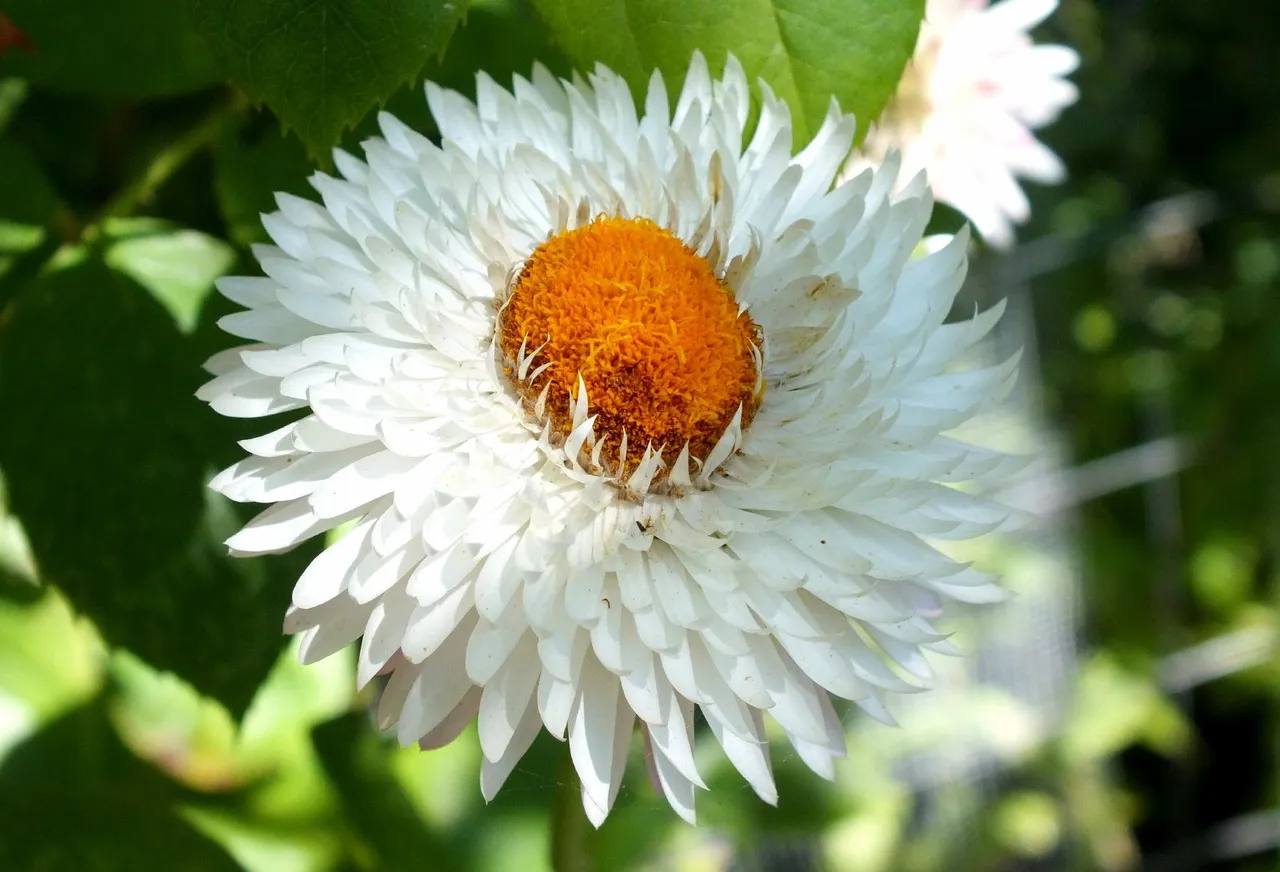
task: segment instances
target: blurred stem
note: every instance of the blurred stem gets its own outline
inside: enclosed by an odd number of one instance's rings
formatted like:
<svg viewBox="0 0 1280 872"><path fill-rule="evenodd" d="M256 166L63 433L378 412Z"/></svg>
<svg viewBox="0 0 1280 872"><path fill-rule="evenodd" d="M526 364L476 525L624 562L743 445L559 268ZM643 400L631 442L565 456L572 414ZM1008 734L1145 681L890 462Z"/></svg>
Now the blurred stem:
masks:
<svg viewBox="0 0 1280 872"><path fill-rule="evenodd" d="M240 112L248 104L243 95L236 91L219 103L195 125L156 153L137 177L111 198L85 230L82 238L90 239L101 231L103 224L110 219L128 215L152 199L158 190L189 160L215 140L228 120Z"/></svg>
<svg viewBox="0 0 1280 872"><path fill-rule="evenodd" d="M112 218L128 215L153 198L155 194L188 160L215 141L225 123L249 105L242 93L235 91L216 105L192 127L154 155L137 177L111 198L91 222L80 229L69 211L60 217L57 233L50 232L43 244L23 255L0 279L0 324L7 305L28 281L43 270L66 244L92 242L102 234L105 223Z"/></svg>
<svg viewBox="0 0 1280 872"><path fill-rule="evenodd" d="M557 872L596 872L597 867L593 852L592 827L583 810L579 779L566 742L563 752L551 814L551 850L552 868Z"/></svg>

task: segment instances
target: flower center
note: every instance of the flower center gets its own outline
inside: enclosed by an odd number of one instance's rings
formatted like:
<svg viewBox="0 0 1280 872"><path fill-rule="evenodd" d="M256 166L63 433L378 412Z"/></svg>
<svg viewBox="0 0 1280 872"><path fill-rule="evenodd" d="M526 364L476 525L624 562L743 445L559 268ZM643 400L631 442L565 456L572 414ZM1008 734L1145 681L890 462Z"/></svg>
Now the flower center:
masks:
<svg viewBox="0 0 1280 872"><path fill-rule="evenodd" d="M760 331L707 261L665 229L649 220L601 217L584 226L559 233L535 249L518 276L499 317L497 339L505 369L528 412L548 423L552 438L563 445L585 417L579 408L579 380L586 389L587 416L595 416L591 437L578 450L612 476L625 477L643 461L647 446L661 452L668 468L687 444L692 460L705 461L741 409L740 428L746 429L758 406L760 394ZM660 469L653 480L660 483L667 475Z"/></svg>

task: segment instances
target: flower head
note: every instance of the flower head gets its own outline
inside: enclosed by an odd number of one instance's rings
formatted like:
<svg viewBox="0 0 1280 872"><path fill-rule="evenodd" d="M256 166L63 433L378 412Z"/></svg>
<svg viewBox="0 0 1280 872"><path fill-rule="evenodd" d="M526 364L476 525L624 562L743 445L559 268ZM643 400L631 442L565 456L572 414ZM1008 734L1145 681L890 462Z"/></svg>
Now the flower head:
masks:
<svg viewBox="0 0 1280 872"><path fill-rule="evenodd" d="M300 409L301 417L243 445L250 456L218 475L212 486L233 499L273 504L228 541L235 554L278 552L346 522L354 525L298 579L285 623L310 663L360 638L358 682L389 672L377 719L404 743L441 746L478 720L484 796L492 798L541 728L568 742L591 820L603 821L615 799L637 722L658 784L674 808L691 821L700 777L691 751L696 707L729 758L762 798L775 802L763 717L775 719L808 765L828 777L845 741L830 694L887 720L880 693L923 688L931 675L921 649L950 650L929 619L944 598L986 603L1002 596L990 578L948 558L924 539L965 539L1000 527L1006 511L953 485L997 473L1002 456L943 435L996 401L1012 380L1015 364L955 372L954 360L992 328L1000 308L944 324L965 271L965 233L933 255L912 259L932 208L921 180L891 199L892 166L832 187L853 142L854 121L833 106L813 141L793 156L788 109L764 85L759 123L744 148L749 95L743 71L731 57L719 82L696 55L673 113L657 73L639 113L622 79L601 67L586 81L560 82L539 67L509 93L481 75L476 103L428 84L427 98L442 135L439 146L385 114L362 159L338 152L339 177L314 176L323 205L284 195L264 222L276 244L255 250L266 277L222 279L220 291L247 308L220 323L252 343L214 356L202 397L225 415L253 417Z"/></svg>
<svg viewBox="0 0 1280 872"><path fill-rule="evenodd" d="M960 210L990 243L1004 247L1013 241L1013 224L1026 222L1030 208L1018 182L1019 177L1043 183L1058 183L1066 173L1061 161L1030 132L1051 122L1078 96L1074 86L1062 78L1077 68L1078 54L1063 45L1035 45L1027 32L1054 12L1059 0L1004 0L989 6L987 0L929 0L915 50L896 93L851 161L850 173L883 161L891 150L901 150L904 179L924 170L936 198Z"/></svg>

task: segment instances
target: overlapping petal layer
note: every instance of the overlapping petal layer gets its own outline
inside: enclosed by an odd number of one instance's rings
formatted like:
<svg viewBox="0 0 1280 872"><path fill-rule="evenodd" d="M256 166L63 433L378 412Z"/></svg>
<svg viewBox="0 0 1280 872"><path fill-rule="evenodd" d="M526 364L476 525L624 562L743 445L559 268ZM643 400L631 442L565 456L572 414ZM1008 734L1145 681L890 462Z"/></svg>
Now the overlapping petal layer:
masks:
<svg viewBox="0 0 1280 872"><path fill-rule="evenodd" d="M763 86L760 119L746 144L748 83L732 58L717 82L697 55L674 110L658 74L638 109L621 79L602 67L586 80L559 82L540 67L508 91L481 75L475 102L428 84L427 97L443 138L439 146L386 114L362 158L337 153L338 177L314 176L321 204L281 194L278 212L263 218L275 244L254 250L266 277L223 279L220 291L246 309L222 320L223 329L250 342L213 357L201 396L226 416L260 417L298 409L290 423L242 444L249 456L217 476L212 486L233 499L272 504L229 541L244 556L284 550L346 522L354 525L299 578L285 624L312 663L359 639L358 682L389 672L377 719L404 742L436 748L476 719L483 753L482 791L492 798L541 728L568 742L591 820L602 821L616 799L632 734L639 723L655 780L678 813L693 821L695 788L704 787L692 754L695 710L760 797L776 802L763 722L772 717L815 772L830 777L845 740L830 695L854 701L874 717L890 720L879 694L927 687L931 673L922 651L951 649L927 619L945 599L990 603L1003 595L990 579L929 544L985 534L1007 522L1006 510L956 486L1000 474L1007 459L945 435L1002 397L1016 364L956 372L955 361L991 330L1001 310L946 321L965 272L966 233L928 257L912 259L931 211L930 195L920 178L892 196L896 165L834 185L852 144L855 123L833 106L815 139L793 156L788 110ZM763 331L763 399L748 429L733 425L706 458L653 454L678 488L650 491L647 480L608 481L526 415L495 357L495 317L520 264L548 237L603 215L651 218L708 260ZM589 422L590 397L579 394L577 415Z"/></svg>

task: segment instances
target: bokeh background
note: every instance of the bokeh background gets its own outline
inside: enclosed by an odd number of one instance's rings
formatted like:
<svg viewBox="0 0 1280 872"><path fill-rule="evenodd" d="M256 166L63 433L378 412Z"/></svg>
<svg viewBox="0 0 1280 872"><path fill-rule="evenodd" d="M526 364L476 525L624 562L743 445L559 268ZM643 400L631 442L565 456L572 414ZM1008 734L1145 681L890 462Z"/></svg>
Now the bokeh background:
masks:
<svg viewBox="0 0 1280 872"><path fill-rule="evenodd" d="M1080 102L1043 136L1071 168L1062 187L1031 190L1034 217L1011 252L975 251L966 304L1010 297L1009 318L984 354L1025 348L1024 376L1006 412L983 424L981 437L1035 456L1004 495L1039 516L1024 532L974 547L972 558L999 569L1019 595L1006 606L954 622L967 659L939 660L940 690L898 704L899 730L847 715L850 751L831 785L815 778L783 744L774 750L781 805L764 807L712 746L699 751L712 791L699 797L700 827L685 827L648 785L637 749L616 811L591 839L599 870L1082 870L1275 869L1280 845L1280 404L1280 4L1173 0L1066 0L1037 36L1080 51ZM232 564L217 545L240 519L200 487L247 433L193 400L203 358L226 343L211 325L226 309L209 290L216 275L254 270L249 252L274 189L305 193L311 158L270 116L214 81L198 43L168 46L182 61L170 78L86 86L72 64L33 77L22 46L8 45L0 70L0 870L241 870L276 872L548 869L549 818L562 777L560 746L544 734L492 805L480 799L475 735L428 754L377 737L346 654L303 668L277 631L289 588L307 554ZM502 80L538 59L565 73L523 0L481 0L428 76L468 92L477 67ZM86 57L120 64L124 80L156 59L97 38L91 3L67 27ZM430 131L417 88L393 96L392 111ZM939 208L937 229L958 227L959 216ZM372 129L368 120L347 138L353 145Z"/></svg>

